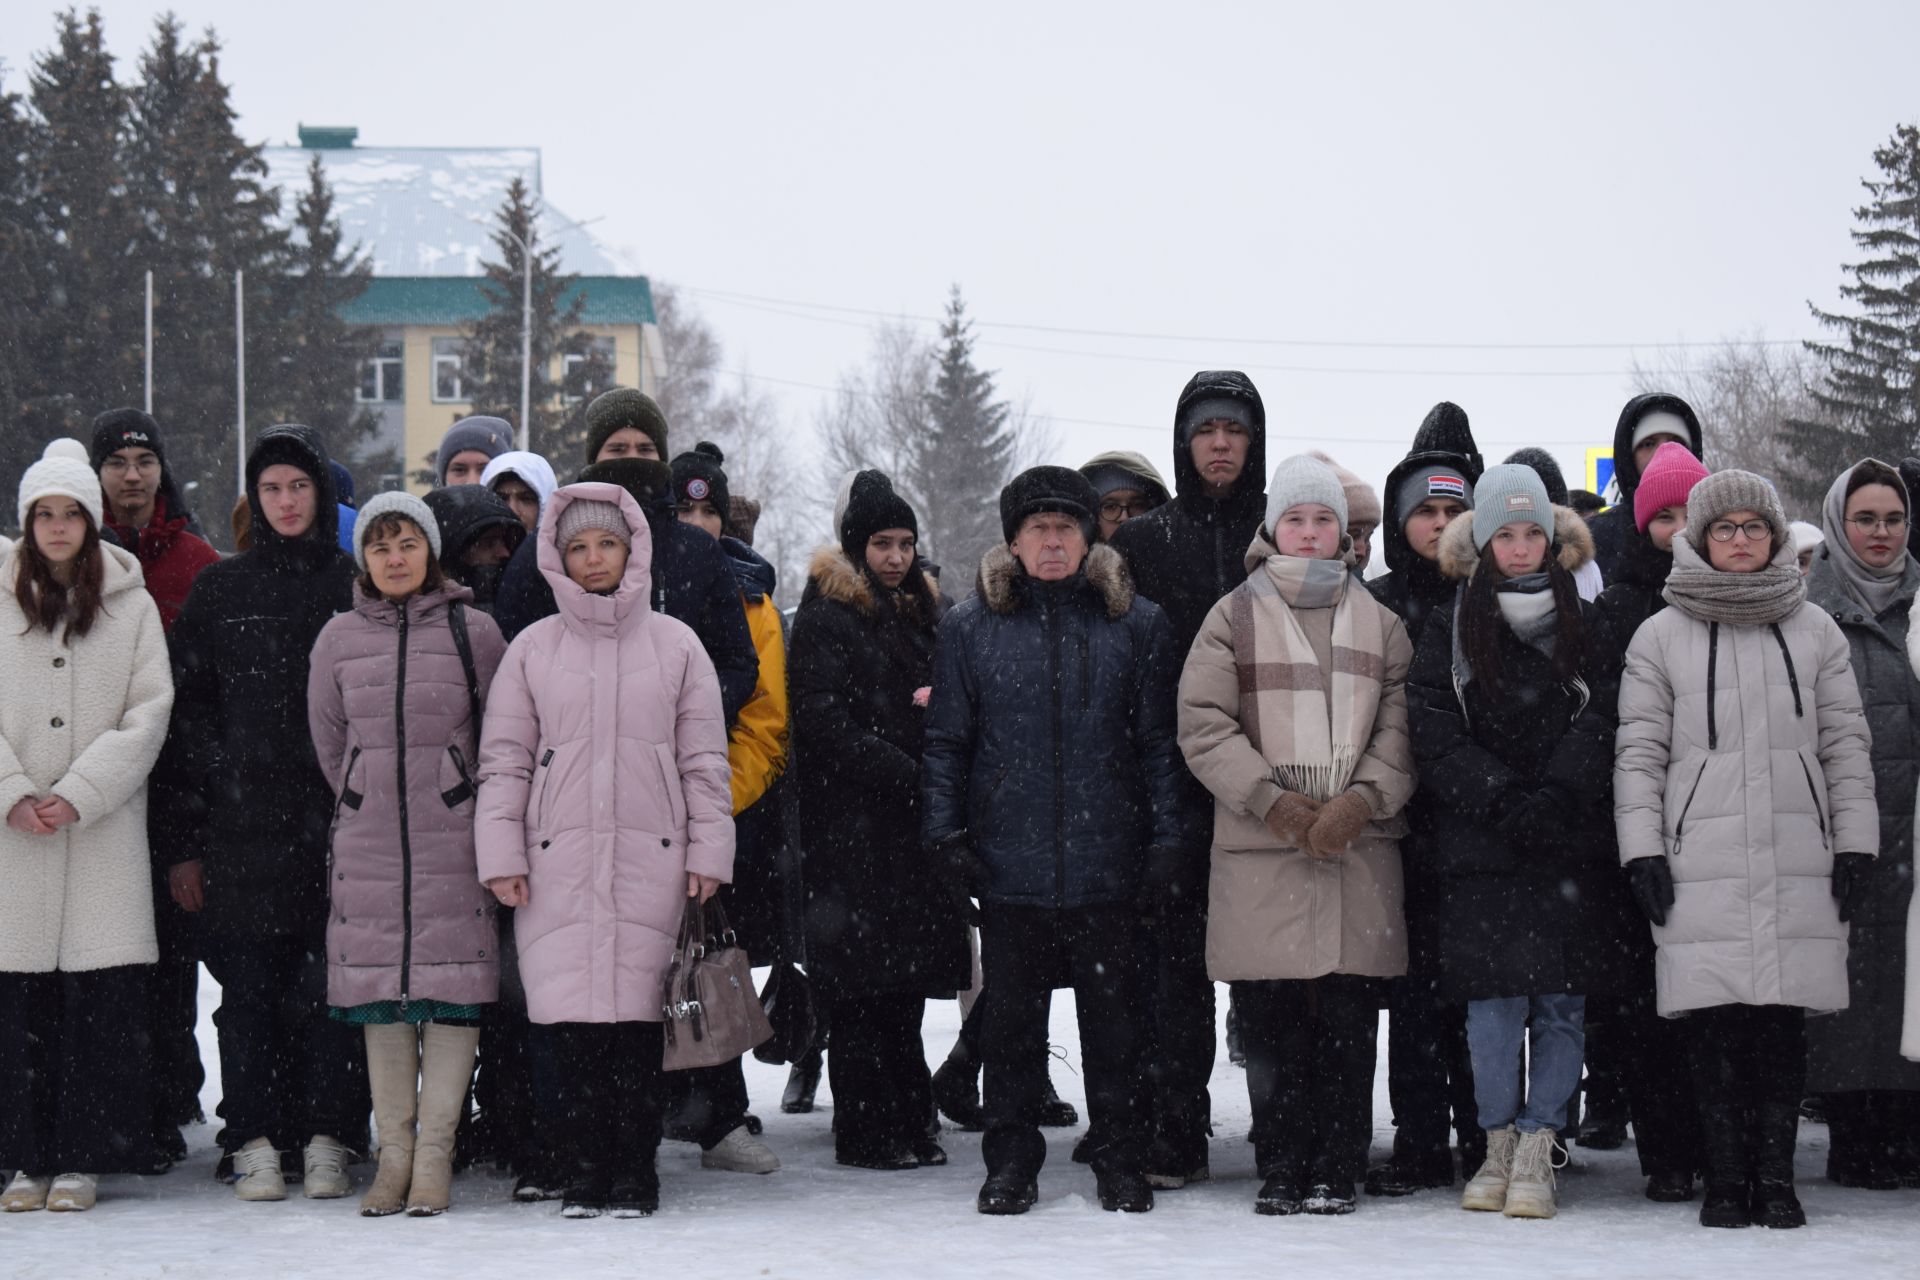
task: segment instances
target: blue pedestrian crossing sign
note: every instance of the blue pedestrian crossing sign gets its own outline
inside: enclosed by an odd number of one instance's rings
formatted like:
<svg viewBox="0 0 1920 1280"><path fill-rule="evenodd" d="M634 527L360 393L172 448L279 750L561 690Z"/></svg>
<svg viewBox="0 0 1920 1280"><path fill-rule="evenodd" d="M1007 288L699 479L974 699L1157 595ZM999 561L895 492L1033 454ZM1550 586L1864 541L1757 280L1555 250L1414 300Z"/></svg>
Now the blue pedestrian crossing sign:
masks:
<svg viewBox="0 0 1920 1280"><path fill-rule="evenodd" d="M1610 506L1619 500L1619 493L1608 491L1615 481L1615 465L1611 448L1588 448L1587 453L1586 486L1590 491L1603 497Z"/></svg>

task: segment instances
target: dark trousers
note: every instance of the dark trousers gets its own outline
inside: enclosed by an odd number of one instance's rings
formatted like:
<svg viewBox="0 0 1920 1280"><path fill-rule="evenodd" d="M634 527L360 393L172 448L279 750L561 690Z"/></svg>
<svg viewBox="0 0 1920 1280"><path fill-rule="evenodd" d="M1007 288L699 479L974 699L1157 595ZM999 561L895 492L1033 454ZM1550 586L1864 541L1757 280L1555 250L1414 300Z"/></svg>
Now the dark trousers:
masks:
<svg viewBox="0 0 1920 1280"><path fill-rule="evenodd" d="M172 901L164 874L155 882L155 920L160 960L151 968L148 998L151 1074L151 1098L156 1132L192 1122L200 1113L200 1092L206 1081L196 1032L199 973L196 919Z"/></svg>
<svg viewBox="0 0 1920 1280"><path fill-rule="evenodd" d="M668 1072L665 1077L665 1106L676 1136L690 1137L705 1149L711 1149L736 1128L745 1123L749 1105L742 1060L736 1059L715 1066Z"/></svg>
<svg viewBox="0 0 1920 1280"><path fill-rule="evenodd" d="M1625 1096L1643 1176L1697 1171L1703 1165L1698 1108L1690 1065L1685 1019L1664 1019L1657 1014L1653 993L1648 991L1608 1003L1603 1010L1603 1039ZM1594 1040L1589 1032L1589 1075Z"/></svg>
<svg viewBox="0 0 1920 1280"><path fill-rule="evenodd" d="M536 1123L536 1083L535 1056L524 987L520 979L511 907L499 909L501 976L499 1000L484 1007L473 1096L477 1113L473 1120L479 1151L520 1174L543 1171L552 1161L545 1157L551 1146L544 1128Z"/></svg>
<svg viewBox="0 0 1920 1280"><path fill-rule="evenodd" d="M72 1171L97 1174L141 1171L150 1160L151 1114L147 1070L149 1051L145 1008L149 978L148 966L121 966L84 972L0 973L0 1080L7 1081L7 1096L0 1108L0 1168L46 1175Z"/></svg>
<svg viewBox="0 0 1920 1280"><path fill-rule="evenodd" d="M1381 981L1347 975L1331 975L1311 980L1240 981L1232 984L1233 999L1239 1012L1253 1122L1251 1134L1261 1177L1285 1176L1301 1187L1322 1184L1348 1190L1364 1175L1372 1124L1372 1090L1376 1053Z"/></svg>
<svg viewBox="0 0 1920 1280"><path fill-rule="evenodd" d="M263 1136L284 1152L304 1145L315 1135L330 1135L352 1147L365 1137L369 1110L363 1029L329 1018L325 1001L326 969L324 955L296 936L263 938L202 937L205 963L223 991L215 1017L220 1053L226 1150L234 1151Z"/></svg>
<svg viewBox="0 0 1920 1280"><path fill-rule="evenodd" d="M1215 988L1205 966L1206 911L1204 890L1175 902L1156 924L1138 931L1148 1012L1139 1054L1146 1096L1151 1100L1156 1157L1171 1160L1179 1167L1156 1172L1190 1173L1206 1165L1210 1108L1209 1082L1217 1048Z"/></svg>
<svg viewBox="0 0 1920 1280"><path fill-rule="evenodd" d="M883 993L840 996L831 1003L832 1044L826 1062L834 1109L833 1125L837 1151L845 1155L909 1148L925 1137L933 1117L931 1078L920 1033L926 998L917 994Z"/></svg>
<svg viewBox="0 0 1920 1280"><path fill-rule="evenodd" d="M1133 950L1135 913L1129 904L1063 909L988 904L984 909L981 930L982 991L992 993L981 1030L986 1130L981 1151L988 1169L1036 1176L1045 1159L1045 1142L1033 1119L1047 1093L1048 1009L1056 978L1068 981L1075 993L1082 1061L1092 1128L1101 1138L1092 1158L1094 1166L1139 1171L1145 1154L1135 1095L1141 1011Z"/></svg>
<svg viewBox="0 0 1920 1280"><path fill-rule="evenodd" d="M661 1136L662 1028L658 1022L533 1024L532 1033L537 1051L550 1059L559 1091L553 1101L563 1148L560 1159L573 1187L587 1186L598 1180L657 1188L655 1157Z"/></svg>
<svg viewBox="0 0 1920 1280"><path fill-rule="evenodd" d="M1446 1159L1449 1148L1449 1123L1468 1142L1477 1141L1479 1132L1464 1005L1441 1000L1434 975L1410 974L1389 984L1388 1095L1395 1123L1394 1154L1399 1159Z"/></svg>
<svg viewBox="0 0 1920 1280"><path fill-rule="evenodd" d="M1749 1108L1770 1104L1792 1104L1796 1109L1805 1093L1807 1045L1803 1009L1791 1006L1758 1006L1734 1004L1693 1011L1681 1019L1694 1086L1702 1107L1721 1105Z"/></svg>

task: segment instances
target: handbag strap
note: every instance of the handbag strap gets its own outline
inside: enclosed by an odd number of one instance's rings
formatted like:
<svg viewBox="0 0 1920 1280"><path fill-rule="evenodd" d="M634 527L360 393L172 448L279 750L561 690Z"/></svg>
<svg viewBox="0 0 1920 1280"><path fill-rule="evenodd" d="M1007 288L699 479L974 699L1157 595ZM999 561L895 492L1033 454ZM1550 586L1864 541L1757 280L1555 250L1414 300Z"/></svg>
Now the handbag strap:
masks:
<svg viewBox="0 0 1920 1280"><path fill-rule="evenodd" d="M453 601L449 608L449 625L457 652L461 662L466 683L476 743L480 740L482 714L476 669L463 604L459 601Z"/></svg>

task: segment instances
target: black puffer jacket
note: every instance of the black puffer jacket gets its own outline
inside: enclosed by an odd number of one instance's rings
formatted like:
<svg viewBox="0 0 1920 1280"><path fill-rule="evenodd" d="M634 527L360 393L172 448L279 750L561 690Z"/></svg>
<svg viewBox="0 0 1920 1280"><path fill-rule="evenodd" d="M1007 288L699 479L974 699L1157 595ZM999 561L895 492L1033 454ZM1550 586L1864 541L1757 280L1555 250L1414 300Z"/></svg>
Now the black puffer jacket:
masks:
<svg viewBox="0 0 1920 1280"><path fill-rule="evenodd" d="M834 546L815 553L805 594L793 621L789 654L793 772L799 812L808 972L832 999L878 992L947 995L968 986L971 978L966 928L956 904L931 866L921 841L921 766L926 714L914 694L931 683L939 602L938 588L917 566L898 592L887 592Z"/></svg>
<svg viewBox="0 0 1920 1280"><path fill-rule="evenodd" d="M1672 552L1659 549L1646 535L1629 524L1622 552L1602 591L1594 602L1616 650L1623 655L1640 625L1667 606L1662 593L1673 562Z"/></svg>
<svg viewBox="0 0 1920 1280"><path fill-rule="evenodd" d="M264 430L252 446L246 471L253 529L253 548L202 571L170 636L176 694L172 723L159 769L174 799L154 825L157 860L167 864L203 860L208 927L242 936L323 936L326 920L326 861L333 796L314 756L307 709L309 657L319 633L334 615L351 607L355 563L337 545L337 513L331 469L318 434L305 426L281 425ZM312 477L317 490L317 519L305 537L291 540L276 535L261 509L257 486L262 469L285 461L299 466Z"/></svg>
<svg viewBox="0 0 1920 1280"><path fill-rule="evenodd" d="M652 537L653 608L690 626L700 640L719 677L726 722L730 728L755 687L758 676L758 659L742 606L732 565L716 540L703 531L681 524L672 512L655 503L641 502ZM525 628L557 611L552 590L537 566L537 539L529 536L508 563L495 599L494 617L509 642Z"/></svg>
<svg viewBox="0 0 1920 1280"><path fill-rule="evenodd" d="M1560 992L1608 994L1651 983L1652 948L1644 920L1634 911L1613 838L1612 763L1621 657L1607 642L1593 605L1581 605L1590 642L1580 684L1558 680L1549 658L1501 628L1502 689L1495 699L1482 681L1464 681L1464 702L1455 682L1455 609L1435 610L1416 653L1408 684L1410 730L1431 828L1420 852L1432 865L1442 994L1453 1001ZM1516 830L1512 818L1521 799L1553 784L1561 789L1563 808L1531 830ZM1562 565L1572 571L1592 553L1582 520L1568 509L1557 508ZM1443 563L1463 581L1474 560L1471 540L1450 529L1442 548Z"/></svg>
<svg viewBox="0 0 1920 1280"><path fill-rule="evenodd" d="M1920 1090L1920 1067L1899 1054L1907 972L1907 918L1914 887L1914 821L1916 781L1920 774L1920 680L1915 679L1907 650L1913 595L1903 594L1876 618L1847 592L1825 551L1821 552L1808 579L1808 600L1834 617L1848 640L1852 667L1871 734L1871 758L1880 823L1880 843L1862 908L1853 915L1848 953L1849 1007L1835 1015L1809 1020L1809 1091Z"/></svg>
<svg viewBox="0 0 1920 1280"><path fill-rule="evenodd" d="M1455 585L1441 572L1437 564L1422 557L1411 547L1395 508L1399 489L1411 473L1427 467L1456 467L1469 483L1477 483L1483 469L1466 413L1451 402L1442 402L1429 411L1416 433L1408 455L1389 472L1382 495L1384 559L1390 571L1366 583L1375 598L1403 620L1410 641L1417 650L1428 614L1439 604L1451 604Z"/></svg>
<svg viewBox="0 0 1920 1280"><path fill-rule="evenodd" d="M506 529L510 547L516 549L526 538L525 528L509 506L487 486L474 484L443 487L430 492L423 497L439 527L441 538L440 562L450 576L473 592L472 606L492 615L506 566L468 566L462 563L463 556L482 535L493 529Z"/></svg>
<svg viewBox="0 0 1920 1280"><path fill-rule="evenodd" d="M1245 554L1264 519L1267 464L1264 407L1256 388L1244 374L1233 371L1206 371L1196 374L1184 388L1176 405L1173 456L1176 495L1170 502L1119 527L1110 544L1124 559L1138 595L1158 605L1167 618L1176 666L1183 663L1212 606L1247 577ZM1218 499L1207 496L1189 447L1180 438L1178 425L1187 407L1196 400L1234 398L1247 403L1252 421L1246 465L1228 496ZM1209 854L1205 823L1186 822L1191 835L1184 873L1170 888L1177 899L1204 910ZM1211 814L1212 798L1180 759L1177 765L1183 814ZM1169 712L1177 716L1177 675L1168 695Z"/></svg>
<svg viewBox="0 0 1920 1280"><path fill-rule="evenodd" d="M988 872L977 896L998 903L1067 908L1127 901L1140 886L1144 856L1150 845L1181 846L1176 713L1177 676L1167 624L1158 606L1135 597L1124 564L1111 548L1095 546L1082 573L1060 583L1040 583L1027 576L1006 548L994 548L983 560L979 593L955 608L942 624L927 730L923 786L928 844L964 834Z"/></svg>
<svg viewBox="0 0 1920 1280"><path fill-rule="evenodd" d="M1616 482L1619 489L1619 502L1594 517L1590 523L1596 550L1596 558L1605 580L1611 582L1631 539L1638 535L1634 522L1633 499L1641 476L1633 458L1632 435L1641 420L1654 412L1669 412L1680 418L1689 429L1688 449L1698 457L1704 458L1702 429L1693 408L1682 398L1668 393L1646 393L1631 398L1623 408L1616 425L1613 448Z"/></svg>

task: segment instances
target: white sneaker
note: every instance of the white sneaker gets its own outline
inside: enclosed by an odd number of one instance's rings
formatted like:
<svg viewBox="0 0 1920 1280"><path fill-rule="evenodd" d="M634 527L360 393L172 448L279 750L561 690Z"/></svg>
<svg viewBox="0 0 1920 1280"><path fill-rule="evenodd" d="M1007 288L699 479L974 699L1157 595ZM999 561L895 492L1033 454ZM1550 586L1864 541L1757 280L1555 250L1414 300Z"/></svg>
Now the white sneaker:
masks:
<svg viewBox="0 0 1920 1280"><path fill-rule="evenodd" d="M781 1162L768 1146L743 1123L731 1131L712 1148L702 1152L701 1163L702 1168L757 1174L769 1174L781 1168Z"/></svg>
<svg viewBox="0 0 1920 1280"><path fill-rule="evenodd" d="M1480 1168L1467 1183L1462 1195L1461 1206L1465 1210L1501 1212L1506 1206L1516 1147L1519 1136L1512 1124L1498 1129L1486 1129L1487 1147L1486 1156Z"/></svg>
<svg viewBox="0 0 1920 1280"><path fill-rule="evenodd" d="M303 1193L306 1197L319 1199L344 1197L350 1192L351 1184L346 1169L348 1150L332 1136L316 1135L304 1149L304 1163Z"/></svg>
<svg viewBox="0 0 1920 1280"><path fill-rule="evenodd" d="M285 1181L281 1173L280 1156L269 1138L261 1137L248 1142L234 1157L234 1191L237 1199L244 1201L277 1201L286 1199Z"/></svg>
<svg viewBox="0 0 1920 1280"><path fill-rule="evenodd" d="M35 1178L25 1170L17 1171L0 1196L0 1212L24 1212L42 1209L46 1206L49 1189L49 1179Z"/></svg>
<svg viewBox="0 0 1920 1280"><path fill-rule="evenodd" d="M54 1179L46 1199L46 1206L49 1211L60 1212L77 1212L93 1209L97 1198L97 1178L93 1175L82 1173L62 1173Z"/></svg>
<svg viewBox="0 0 1920 1280"><path fill-rule="evenodd" d="M1514 1156L1504 1209L1505 1217L1551 1219L1557 1212L1555 1161L1557 1154L1554 1130L1521 1133Z"/></svg>

